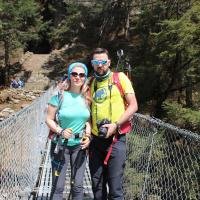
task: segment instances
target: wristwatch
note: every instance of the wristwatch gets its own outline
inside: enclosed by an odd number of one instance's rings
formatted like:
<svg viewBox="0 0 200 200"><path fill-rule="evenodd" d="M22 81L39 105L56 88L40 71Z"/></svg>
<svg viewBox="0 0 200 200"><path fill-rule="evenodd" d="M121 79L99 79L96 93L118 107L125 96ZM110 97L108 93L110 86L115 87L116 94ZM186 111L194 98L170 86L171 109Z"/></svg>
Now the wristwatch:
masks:
<svg viewBox="0 0 200 200"><path fill-rule="evenodd" d="M118 131L120 128L120 126L118 122L117 121L113 123L117 124L116 125Z"/></svg>

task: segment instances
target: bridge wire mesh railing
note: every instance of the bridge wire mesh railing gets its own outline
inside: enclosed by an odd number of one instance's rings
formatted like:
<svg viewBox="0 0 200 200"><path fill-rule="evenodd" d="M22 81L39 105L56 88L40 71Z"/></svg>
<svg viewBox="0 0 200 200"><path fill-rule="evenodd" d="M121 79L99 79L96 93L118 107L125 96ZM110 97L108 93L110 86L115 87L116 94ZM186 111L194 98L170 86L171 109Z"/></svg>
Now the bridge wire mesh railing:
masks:
<svg viewBox="0 0 200 200"><path fill-rule="evenodd" d="M124 181L125 199L134 200L140 199L143 200L196 200L200 199L200 135L175 127L160 120L142 115L137 113L135 114L133 123L134 127L133 133L128 135L127 148L127 160Z"/></svg>
<svg viewBox="0 0 200 200"><path fill-rule="evenodd" d="M128 135L127 142L127 160L123 188L124 186L125 199L130 200L166 200L195 200L200 199L199 189L200 181L200 135L184 130L179 129L169 124L167 124L157 119L152 118L136 113L133 120L134 128L133 133ZM44 121L46 116L45 108L50 97L53 93L53 87L28 107L15 114L15 115L0 123L1 132L0 137L0 200L7 200L28 199L27 197L32 192L34 188L39 188L41 181L40 179L44 166L45 151L47 141L48 129Z"/></svg>
<svg viewBox="0 0 200 200"><path fill-rule="evenodd" d="M48 129L45 123L46 112L45 110L48 100L52 94L54 88L51 88L39 98L35 101L29 106L20 111L15 113L14 115L0 123L0 190L0 200L9 199L9 200L22 199L24 195L27 197L31 192L35 184L37 179L43 151L45 147Z"/></svg>

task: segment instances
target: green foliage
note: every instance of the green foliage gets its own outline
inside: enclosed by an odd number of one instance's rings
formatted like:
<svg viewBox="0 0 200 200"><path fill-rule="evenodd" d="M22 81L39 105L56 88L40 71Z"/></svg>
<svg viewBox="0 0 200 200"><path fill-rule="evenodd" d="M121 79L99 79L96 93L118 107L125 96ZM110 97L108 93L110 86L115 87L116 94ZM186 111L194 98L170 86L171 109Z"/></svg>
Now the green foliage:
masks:
<svg viewBox="0 0 200 200"><path fill-rule="evenodd" d="M156 1L151 8L147 5L142 7L135 29L138 34L137 38L141 41L135 51L134 49L135 64L137 68L135 73L137 82L143 82L143 84L138 84L139 93L143 93L144 89L142 88L149 88L149 92L144 96L143 100L147 100L152 99L156 100L156 111L162 110L161 109L162 102L166 100L172 92L180 89L185 90L190 84L193 85L200 81L200 69L199 65L200 59L200 50L199 31L200 23L199 18L200 6L198 2L193 2L189 4L180 0L175 4L170 4L171 1L166 0L164 1ZM151 85L149 84L149 80L141 77L151 76L153 80ZM140 76L136 75L140 72ZM188 80L191 80L189 84Z"/></svg>
<svg viewBox="0 0 200 200"><path fill-rule="evenodd" d="M200 42L199 38L200 32L200 6L198 1L189 1L178 0L174 3L170 0L158 0L151 3L147 1L134 1L128 0L106 1L93 1L89 4L70 0L44 1L25 0L11 1L6 1L0 0L0 41L6 41L10 51L20 46L26 47L28 43L31 47L35 45L35 49L42 48L37 45L44 40L53 48L60 48L67 44L83 44L88 50L98 46L102 46L110 50L112 61L112 67L115 67L117 62L116 50L123 49L132 68L132 76L136 92L140 103L155 100L157 108L161 108L162 103L173 92L180 89L185 90L188 86L189 79L191 83L191 89L200 79L200 69L199 65L200 51Z"/></svg>
<svg viewBox="0 0 200 200"><path fill-rule="evenodd" d="M5 60L4 62L4 66L0 66L2 67L4 72L3 75L3 81L5 84L8 80L10 69L10 56L14 50L20 47L24 48L29 41L36 41L39 39L38 34L42 26L42 22L39 13L39 5L33 0L28 0L8 1L0 0L0 42L2 42L4 46L4 56Z"/></svg>
<svg viewBox="0 0 200 200"><path fill-rule="evenodd" d="M164 108L166 112L166 116L169 121L169 123L171 123L177 126L182 128L186 128L191 130L199 132L200 130L200 113L199 111L195 111L189 108L185 108L181 105L177 103L167 101L163 104L163 108Z"/></svg>
<svg viewBox="0 0 200 200"><path fill-rule="evenodd" d="M80 28L81 14L81 13L78 8L73 5L68 5L70 6L66 7L66 13L63 17L61 21L55 26L53 27L52 32L50 36L51 37L53 42L55 43L58 42L59 44L59 46L63 46L64 44L69 43L75 39Z"/></svg>
<svg viewBox="0 0 200 200"><path fill-rule="evenodd" d="M200 20L199 16L200 6L200 5L195 5L190 9L179 19L174 19L164 20L161 24L162 29L163 30L158 33L153 34L155 37L155 39L157 46L155 46L161 49L159 57L161 58L164 63L169 62L173 63L174 59L176 59L177 52L180 52L182 56L182 61L183 63L189 59L190 58L195 59L193 60L198 59L199 54L200 54L199 42L199 38L198 37L200 33ZM195 20L192 19L195 18Z"/></svg>
<svg viewBox="0 0 200 200"><path fill-rule="evenodd" d="M21 0L17 1L1 1L0 5L1 7L1 20L0 18L1 29L0 40L5 42L9 40L10 44L10 48L13 49L17 48L17 47L26 45L26 42L29 41L38 39L38 37L37 33L38 33L40 29L42 24L41 22L41 18L39 15L39 7L37 3L33 0Z"/></svg>
<svg viewBox="0 0 200 200"><path fill-rule="evenodd" d="M78 4L72 1L67 1L62 3L62 8L57 3L49 3L50 20L52 21L51 28L49 35L52 46L59 48L66 44L70 44L74 42L80 42L86 44L92 45L92 42L98 38L99 32L98 28L101 17L100 13L102 12L103 6L105 2L103 1L95 3L94 7L90 6L92 5L86 6L83 4Z"/></svg>

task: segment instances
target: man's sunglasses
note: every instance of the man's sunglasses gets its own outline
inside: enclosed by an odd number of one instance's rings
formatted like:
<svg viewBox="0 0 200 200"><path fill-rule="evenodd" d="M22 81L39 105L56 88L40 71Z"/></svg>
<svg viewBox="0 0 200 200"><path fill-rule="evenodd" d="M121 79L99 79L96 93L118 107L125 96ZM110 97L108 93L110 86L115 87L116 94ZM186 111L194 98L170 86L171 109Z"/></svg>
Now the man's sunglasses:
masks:
<svg viewBox="0 0 200 200"><path fill-rule="evenodd" d="M91 60L91 63L94 65L101 65L99 64L103 65L107 64L108 61L106 60Z"/></svg>
<svg viewBox="0 0 200 200"><path fill-rule="evenodd" d="M81 79L82 78L86 77L85 73L83 73L71 72L70 74L74 77L78 77L78 75Z"/></svg>

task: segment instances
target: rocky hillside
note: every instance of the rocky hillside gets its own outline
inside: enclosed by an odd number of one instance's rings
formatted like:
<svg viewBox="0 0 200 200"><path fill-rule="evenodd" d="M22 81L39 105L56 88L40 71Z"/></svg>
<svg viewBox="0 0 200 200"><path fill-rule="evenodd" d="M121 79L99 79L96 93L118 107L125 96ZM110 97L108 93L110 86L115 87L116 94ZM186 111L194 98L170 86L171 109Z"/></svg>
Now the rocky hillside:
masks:
<svg viewBox="0 0 200 200"><path fill-rule="evenodd" d="M32 90L22 89L6 88L0 91L0 121L2 121L17 111L27 106L34 100L40 96L43 92L42 90Z"/></svg>
<svg viewBox="0 0 200 200"><path fill-rule="evenodd" d="M8 117L13 113L23 108L28 105L34 100L42 94L52 84L52 80L56 80L63 76L66 71L66 67L67 63L69 63L73 60L80 59L85 57L85 46L70 46L66 45L61 49L52 51L50 54L34 54L31 52L26 52L20 60L21 68L19 72L15 73L15 76L24 80L25 82L25 87L22 89L0 88L0 121Z"/></svg>
<svg viewBox="0 0 200 200"><path fill-rule="evenodd" d="M15 74L15 76L24 80L25 82L25 86L23 89L7 88L1 88L0 91L0 121L2 121L6 118L10 116L17 111L29 105L33 101L37 98L43 93L45 89L49 87L50 83L49 79L45 74L50 72L51 70L47 68L45 70L43 66L49 61L50 54L34 54L30 52L26 52L28 53L24 54L20 61L20 63L22 66L22 70L19 72Z"/></svg>
<svg viewBox="0 0 200 200"><path fill-rule="evenodd" d="M26 59L22 66L23 70L27 73L28 71L29 77L28 75L27 80L25 86L26 89L31 90L39 89L42 90L49 85L49 80L44 74L49 70L42 67L48 62L50 54L33 54L33 53L28 57L30 58Z"/></svg>

